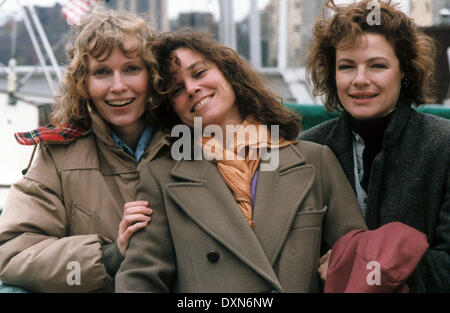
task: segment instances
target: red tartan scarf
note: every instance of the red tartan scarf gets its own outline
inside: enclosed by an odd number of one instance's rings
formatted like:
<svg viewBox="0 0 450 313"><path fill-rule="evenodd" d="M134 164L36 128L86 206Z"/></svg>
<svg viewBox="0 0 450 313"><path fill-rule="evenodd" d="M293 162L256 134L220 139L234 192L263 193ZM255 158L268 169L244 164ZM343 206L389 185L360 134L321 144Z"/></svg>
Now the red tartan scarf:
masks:
<svg viewBox="0 0 450 313"><path fill-rule="evenodd" d="M72 122L68 122L70 123L63 124L57 127L50 126L46 127L40 127L32 131L28 132L19 132L14 134L15 138L19 144L24 145L36 145L43 142L50 143L67 143L73 141L89 132L90 129L78 123Z"/></svg>

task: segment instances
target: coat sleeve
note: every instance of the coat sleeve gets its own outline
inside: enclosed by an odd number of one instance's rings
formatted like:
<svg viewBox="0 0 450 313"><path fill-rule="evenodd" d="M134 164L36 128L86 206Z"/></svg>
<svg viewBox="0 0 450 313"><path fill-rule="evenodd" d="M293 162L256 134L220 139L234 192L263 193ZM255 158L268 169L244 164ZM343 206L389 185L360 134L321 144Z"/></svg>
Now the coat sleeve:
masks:
<svg viewBox="0 0 450 313"><path fill-rule="evenodd" d="M176 271L176 260L167 217L161 185L157 183L149 166L147 165L140 170L140 181L137 192L137 200L144 200L149 202L149 205L153 210L151 222L143 229L135 233L131 239L123 261L115 278L115 284L116 292L122 293L131 292L171 292Z"/></svg>
<svg viewBox="0 0 450 313"><path fill-rule="evenodd" d="M333 152L326 146L322 146L321 171L321 175L323 190L324 204L328 206L328 210L324 222L324 240L327 247L331 248L338 239L353 229L367 229L367 227L355 194L340 165Z"/></svg>
<svg viewBox="0 0 450 313"><path fill-rule="evenodd" d="M415 292L450 292L450 167L448 167L443 199L442 205L439 214L437 224L435 231L435 238L434 242L429 242L430 247L424 255L415 271L411 276L407 283L411 290Z"/></svg>
<svg viewBox="0 0 450 313"><path fill-rule="evenodd" d="M63 194L61 189L60 174L47 148L41 148L37 157L26 176L13 185L10 192L0 219L0 279L6 284L19 286L34 292L83 292L96 290L111 285L112 281L102 263L102 244L107 243L98 235L94 234L74 236L70 236L70 218L64 204Z"/></svg>

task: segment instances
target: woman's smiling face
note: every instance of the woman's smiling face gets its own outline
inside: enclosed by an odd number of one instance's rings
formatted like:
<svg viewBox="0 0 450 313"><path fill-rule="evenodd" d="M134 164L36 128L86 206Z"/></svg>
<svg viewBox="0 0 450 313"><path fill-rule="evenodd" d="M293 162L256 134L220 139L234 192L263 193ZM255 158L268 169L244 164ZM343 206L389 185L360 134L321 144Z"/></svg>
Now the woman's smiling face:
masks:
<svg viewBox="0 0 450 313"><path fill-rule="evenodd" d="M190 127L194 127L194 117L202 117L203 127L214 124L219 126L224 129L226 125L233 125L240 124L242 120L236 103L235 94L230 84L215 64L209 61L199 53L193 50L186 48L177 48L172 55L173 61L172 66L175 71L174 81L169 95L173 108L180 118L182 122Z"/></svg>
<svg viewBox="0 0 450 313"><path fill-rule="evenodd" d="M339 98L344 109L354 117L358 119L372 119L384 116L394 110L400 94L401 84L401 80L404 76L400 68L399 61L392 46L384 36L378 34L366 33L359 38L351 49L336 49L336 84Z"/></svg>
<svg viewBox="0 0 450 313"><path fill-rule="evenodd" d="M102 58L96 59L91 56L88 57L88 67L87 86L88 92L95 107L102 117L115 128L131 129L143 128L144 122L142 117L146 109L146 105L148 97L148 86L149 76L143 60L140 56L134 55L128 58L116 45L113 49L109 57L104 60Z"/></svg>

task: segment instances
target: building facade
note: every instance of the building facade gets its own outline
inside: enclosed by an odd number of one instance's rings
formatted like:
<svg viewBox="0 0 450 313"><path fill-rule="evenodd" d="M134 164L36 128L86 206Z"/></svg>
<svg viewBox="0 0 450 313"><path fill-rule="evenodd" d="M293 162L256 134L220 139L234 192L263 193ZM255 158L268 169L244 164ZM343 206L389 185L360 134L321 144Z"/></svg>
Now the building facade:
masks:
<svg viewBox="0 0 450 313"><path fill-rule="evenodd" d="M147 17L148 20L153 26L162 31L170 31L170 25L168 15L168 10L167 1L171 0L112 0L108 1L108 5L113 8L120 10L128 10L134 12L140 13L144 13L148 14Z"/></svg>
<svg viewBox="0 0 450 313"><path fill-rule="evenodd" d="M270 67L278 67L278 52L280 44L279 41L280 37L279 32L280 18L285 18L287 31L286 36L286 63L287 67L303 67L305 64L306 57L312 38L312 29L316 20L322 13L322 6L325 0L312 1L304 0L270 0L266 7L261 11L261 30L262 52L263 65ZM280 1L287 1L286 12L280 12Z"/></svg>

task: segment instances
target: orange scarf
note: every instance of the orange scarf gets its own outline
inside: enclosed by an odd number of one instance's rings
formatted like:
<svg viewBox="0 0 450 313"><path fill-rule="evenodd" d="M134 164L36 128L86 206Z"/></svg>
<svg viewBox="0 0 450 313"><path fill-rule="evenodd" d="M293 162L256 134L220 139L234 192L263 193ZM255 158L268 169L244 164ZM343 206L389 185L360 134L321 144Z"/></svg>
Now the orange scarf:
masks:
<svg viewBox="0 0 450 313"><path fill-rule="evenodd" d="M264 147L277 148L283 147L296 142L296 140L286 140L281 137L278 143L272 143L269 130L265 126L258 123L250 116L239 126L241 131L245 129L248 133L243 136L239 136L239 129L234 135L234 139L229 146L223 151L222 144L214 138L206 137L202 137L202 145L204 153L217 164L219 171L227 185L231 188L234 197L238 205L247 221L249 226L253 229L253 219L251 191L251 182L258 167L260 162L260 148ZM222 155L222 161L218 156Z"/></svg>

